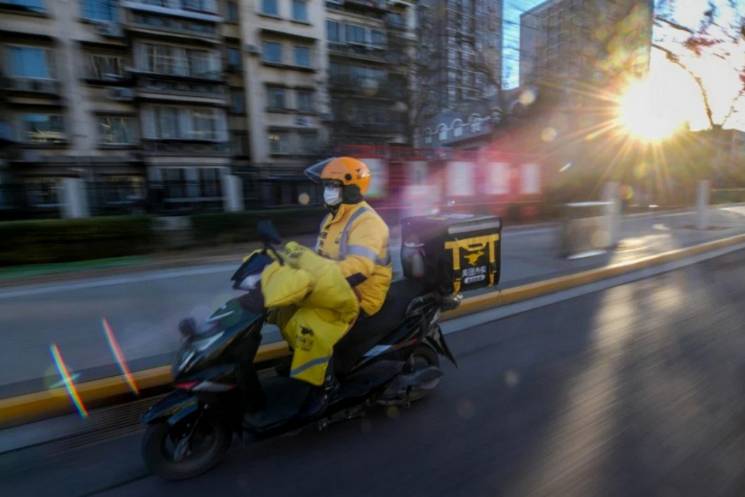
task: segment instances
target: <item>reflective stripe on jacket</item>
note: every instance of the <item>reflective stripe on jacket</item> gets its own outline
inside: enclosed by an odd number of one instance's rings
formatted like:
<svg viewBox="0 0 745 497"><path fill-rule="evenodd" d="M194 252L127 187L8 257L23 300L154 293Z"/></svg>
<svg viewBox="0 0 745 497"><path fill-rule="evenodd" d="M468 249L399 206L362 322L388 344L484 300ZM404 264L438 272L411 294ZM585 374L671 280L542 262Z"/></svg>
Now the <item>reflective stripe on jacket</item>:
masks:
<svg viewBox="0 0 745 497"><path fill-rule="evenodd" d="M342 204L334 217L329 213L322 222L316 246L316 250L320 255L338 261L343 274L360 299L360 306L367 315L372 315L378 312L382 306L391 283L392 271L388 245L389 241L389 229L381 217L365 201L357 204Z"/></svg>

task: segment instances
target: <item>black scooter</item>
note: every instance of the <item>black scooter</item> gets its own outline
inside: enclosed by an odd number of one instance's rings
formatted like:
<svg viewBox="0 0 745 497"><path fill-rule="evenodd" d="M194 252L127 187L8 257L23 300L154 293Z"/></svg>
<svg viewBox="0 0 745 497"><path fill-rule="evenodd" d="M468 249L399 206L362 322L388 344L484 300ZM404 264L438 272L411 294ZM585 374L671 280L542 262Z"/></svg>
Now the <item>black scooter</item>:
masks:
<svg viewBox="0 0 745 497"><path fill-rule="evenodd" d="M258 231L265 247L241 265L232 278L235 288L249 291L245 296L230 300L198 327L193 320L183 320L180 326L183 342L173 365L175 390L151 407L142 418L148 426L141 446L145 463L152 472L166 479L185 479L201 474L219 463L236 433L246 442L282 435L307 427L322 429L333 423L358 417L373 405L406 405L423 397L439 384L442 371L439 366L439 356L443 355L456 364L438 325L439 312L456 308L461 300L461 295L443 295L427 289L419 282L407 279L394 282L382 310L374 316L361 319L335 347L333 366L341 387L323 412L310 416L302 414L310 390L307 384L289 377L290 357L263 364L260 370L253 364L262 338L261 331L267 313L252 312L241 301L256 289L254 283L269 260L269 252L282 261L274 246L281 242L271 223L260 223Z"/></svg>

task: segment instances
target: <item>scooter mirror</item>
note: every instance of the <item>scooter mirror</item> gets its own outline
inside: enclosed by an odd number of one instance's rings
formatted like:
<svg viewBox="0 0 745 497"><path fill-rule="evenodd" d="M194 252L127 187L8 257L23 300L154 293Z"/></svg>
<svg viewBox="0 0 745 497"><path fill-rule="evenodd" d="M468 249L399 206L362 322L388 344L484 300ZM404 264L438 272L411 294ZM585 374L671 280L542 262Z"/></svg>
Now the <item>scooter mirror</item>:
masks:
<svg viewBox="0 0 745 497"><path fill-rule="evenodd" d="M265 244L270 245L278 245L282 242L280 236L272 222L269 220L260 220L257 224L257 232L259 237Z"/></svg>

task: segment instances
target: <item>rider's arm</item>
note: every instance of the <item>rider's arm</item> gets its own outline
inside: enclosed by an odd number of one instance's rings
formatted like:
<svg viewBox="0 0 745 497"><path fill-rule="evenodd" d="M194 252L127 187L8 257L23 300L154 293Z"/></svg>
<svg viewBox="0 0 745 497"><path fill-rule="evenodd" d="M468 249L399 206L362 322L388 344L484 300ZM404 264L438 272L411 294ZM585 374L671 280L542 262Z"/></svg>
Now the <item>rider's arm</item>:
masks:
<svg viewBox="0 0 745 497"><path fill-rule="evenodd" d="M388 245L389 232L385 223L375 217L365 216L352 226L350 231L347 245L348 249L346 257L339 263L342 273L353 288L363 282L373 273L377 258Z"/></svg>

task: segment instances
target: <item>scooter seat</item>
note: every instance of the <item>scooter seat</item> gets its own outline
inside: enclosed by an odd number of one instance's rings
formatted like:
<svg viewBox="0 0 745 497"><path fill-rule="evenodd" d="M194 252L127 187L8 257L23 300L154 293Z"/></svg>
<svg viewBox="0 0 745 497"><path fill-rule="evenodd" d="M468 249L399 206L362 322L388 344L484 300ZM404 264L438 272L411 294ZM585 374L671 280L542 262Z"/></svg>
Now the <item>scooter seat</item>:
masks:
<svg viewBox="0 0 745 497"><path fill-rule="evenodd" d="M353 327L336 345L334 349L334 368L337 375L342 376L350 372L363 356L367 352L382 341L398 328L404 319L407 308L412 300L426 292L424 285L418 281L410 279L393 281L384 304L379 312L369 317L361 317Z"/></svg>

